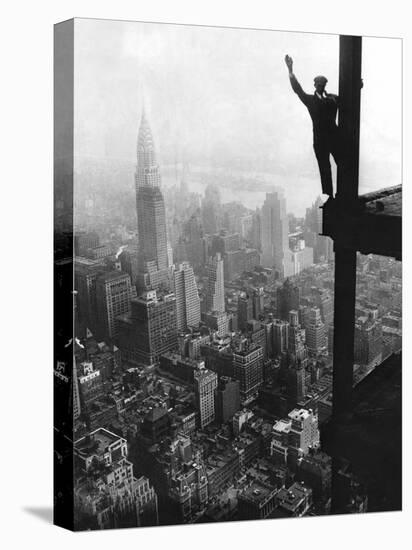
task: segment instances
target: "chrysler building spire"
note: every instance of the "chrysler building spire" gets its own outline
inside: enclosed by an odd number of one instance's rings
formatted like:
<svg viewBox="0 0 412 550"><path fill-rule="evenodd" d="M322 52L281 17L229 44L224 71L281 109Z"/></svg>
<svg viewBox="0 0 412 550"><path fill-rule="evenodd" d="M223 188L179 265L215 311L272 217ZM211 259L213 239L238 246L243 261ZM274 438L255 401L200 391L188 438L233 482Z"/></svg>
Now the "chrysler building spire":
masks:
<svg viewBox="0 0 412 550"><path fill-rule="evenodd" d="M161 183L159 168L156 159L156 154L152 132L147 118L145 108L143 107L137 143L137 167L135 176L136 188L144 186L153 187L160 187Z"/></svg>
<svg viewBox="0 0 412 550"><path fill-rule="evenodd" d="M165 207L163 195L160 188L161 181L159 167L156 161L155 149L151 129L146 116L145 110L143 110L138 134L137 153L137 167L135 175L139 250L139 289L149 288L156 289L161 284L166 282L168 278L167 233Z"/></svg>

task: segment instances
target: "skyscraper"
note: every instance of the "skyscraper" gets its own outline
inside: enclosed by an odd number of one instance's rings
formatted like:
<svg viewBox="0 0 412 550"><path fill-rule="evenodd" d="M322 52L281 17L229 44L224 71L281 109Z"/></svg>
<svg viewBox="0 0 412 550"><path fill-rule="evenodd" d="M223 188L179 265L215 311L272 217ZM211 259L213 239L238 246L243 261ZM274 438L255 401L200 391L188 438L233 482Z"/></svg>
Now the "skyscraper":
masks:
<svg viewBox="0 0 412 550"><path fill-rule="evenodd" d="M253 302L251 298L247 292L242 292L238 299L238 328L242 331L246 331L247 325L249 320L253 319Z"/></svg>
<svg viewBox="0 0 412 550"><path fill-rule="evenodd" d="M219 422L224 423L228 421L240 408L240 394L239 387L240 389L239 381L223 376L221 376L218 382L215 399L216 411L216 417Z"/></svg>
<svg viewBox="0 0 412 550"><path fill-rule="evenodd" d="M251 343L247 339L243 339L240 343L238 347L233 353L234 378L240 381L240 397L243 404L250 402L256 397L263 382L263 351L261 346Z"/></svg>
<svg viewBox="0 0 412 550"><path fill-rule="evenodd" d="M96 297L98 318L98 332L100 338L115 338L117 334L118 323L117 316L130 312L132 293L132 288L129 274L117 271L113 271L99 276L96 281Z"/></svg>
<svg viewBox="0 0 412 550"><path fill-rule="evenodd" d="M261 250L262 243L261 239L262 233L262 215L260 210L256 209L252 216L252 220L251 239L252 246L259 250Z"/></svg>
<svg viewBox="0 0 412 550"><path fill-rule="evenodd" d="M193 270L189 263L185 262L179 265L179 267L174 273L174 289L176 300L177 322L177 328L179 331L184 330L189 327L198 327L200 322L200 303L197 286Z"/></svg>
<svg viewBox="0 0 412 550"><path fill-rule="evenodd" d="M333 298L329 290L313 287L312 292L315 301L315 305L319 308L321 315L322 320L327 328L333 323L334 307L334 303Z"/></svg>
<svg viewBox="0 0 412 550"><path fill-rule="evenodd" d="M205 195L202 201L202 210L203 226L206 234L214 234L220 229L221 223L221 217L220 192L218 186L209 184L205 190Z"/></svg>
<svg viewBox="0 0 412 550"><path fill-rule="evenodd" d="M304 236L307 246L312 247L313 249L313 259L315 263L323 261L330 261L333 257L333 241L328 237L321 235L322 229L322 201L320 197L318 197L311 207L306 209L306 213L304 227Z"/></svg>
<svg viewBox="0 0 412 550"><path fill-rule="evenodd" d="M190 219L184 224L182 237L180 243L180 255L184 254L184 258L188 260L196 272L205 266L207 256L206 251L207 247L204 235L199 211L190 217Z"/></svg>
<svg viewBox="0 0 412 550"><path fill-rule="evenodd" d="M306 246L304 239L299 239L293 247L291 251L292 273L293 275L297 275L306 269L312 266L314 262L313 259L313 248Z"/></svg>
<svg viewBox="0 0 412 550"><path fill-rule="evenodd" d="M139 244L139 273L138 286L143 290L149 288L156 288L163 283L167 283L168 277L168 259L165 205L163 195L160 189L161 181L159 167L157 163L152 133L145 114L143 111L138 137L137 152L137 167L135 175L138 230Z"/></svg>
<svg viewBox="0 0 412 550"><path fill-rule="evenodd" d="M75 258L74 267L75 287L78 293L77 306L78 319L82 327L90 328L93 332L97 330L98 319L96 289L96 282L99 276L105 272L105 268L100 262L84 259ZM77 326L77 333L80 334L81 327Z"/></svg>
<svg viewBox="0 0 412 550"><path fill-rule="evenodd" d="M282 189L276 189L274 192L266 193L266 198L262 207L262 227L261 231L262 249L262 265L265 267L274 267L278 272L281 278L289 276L293 273L292 266L288 235L289 229L288 219L286 211L286 203Z"/></svg>
<svg viewBox="0 0 412 550"><path fill-rule="evenodd" d="M131 312L118 318L119 330L119 345L123 357L129 361L146 365L151 365L158 361L160 355L177 347L176 299L173 293L158 295L156 291L148 291L141 296L131 301Z"/></svg>
<svg viewBox="0 0 412 550"><path fill-rule="evenodd" d="M201 368L195 372L194 377L195 394L197 407L198 408L200 428L203 428L215 420L215 391L217 384L218 378L216 373L210 370L203 368Z"/></svg>
<svg viewBox="0 0 412 550"><path fill-rule="evenodd" d="M300 362L295 362L294 364L290 365L287 371L286 382L286 395L288 407L295 407L302 400L305 395L306 390L305 371Z"/></svg>
<svg viewBox="0 0 412 550"><path fill-rule="evenodd" d="M289 314L289 327L288 350L290 354L294 357L295 363L300 365L304 368L306 368L308 361L308 355L307 348L305 344L305 329L302 329L299 323L299 316L297 310L292 310Z"/></svg>
<svg viewBox="0 0 412 550"><path fill-rule="evenodd" d="M137 167L135 175L136 190L142 187L155 187L160 188L161 184L161 179L159 169L157 162L152 132L147 119L145 111L143 109L141 120L138 137L137 148Z"/></svg>
<svg viewBox="0 0 412 550"><path fill-rule="evenodd" d="M300 454L307 454L311 448L314 449L320 446L320 435L318 425L318 416L313 410L299 409L295 409L288 414L288 416L291 420L291 429L289 433L289 445L295 449Z"/></svg>
<svg viewBox="0 0 412 550"><path fill-rule="evenodd" d="M279 318L283 320L289 320L289 312L292 310L299 310L300 292L299 287L293 283L290 279L286 279L282 286L277 289L277 313Z"/></svg>
<svg viewBox="0 0 412 550"><path fill-rule="evenodd" d="M374 320L365 316L361 316L356 320L355 329L355 346L354 350L355 358L355 362L361 365L374 366L380 364L382 360L382 324L381 320Z"/></svg>
<svg viewBox="0 0 412 550"><path fill-rule="evenodd" d="M326 342L325 325L322 320L320 310L318 307L310 308L308 322L306 332L306 342L308 349L310 353L315 354L320 353L326 346Z"/></svg>
<svg viewBox="0 0 412 550"><path fill-rule="evenodd" d="M288 350L289 340L289 322L278 319L275 319L272 324L272 347L274 357L280 355Z"/></svg>
<svg viewBox="0 0 412 550"><path fill-rule="evenodd" d="M225 312L224 280L224 273L223 260L220 253L217 253L215 257L210 259L207 268L207 279L208 277L206 296L206 311L209 312L209 311L223 313Z"/></svg>
<svg viewBox="0 0 412 550"><path fill-rule="evenodd" d="M259 319L261 314L263 314L265 301L264 288L262 287L258 287L260 288L255 288L253 292L253 318L255 319Z"/></svg>

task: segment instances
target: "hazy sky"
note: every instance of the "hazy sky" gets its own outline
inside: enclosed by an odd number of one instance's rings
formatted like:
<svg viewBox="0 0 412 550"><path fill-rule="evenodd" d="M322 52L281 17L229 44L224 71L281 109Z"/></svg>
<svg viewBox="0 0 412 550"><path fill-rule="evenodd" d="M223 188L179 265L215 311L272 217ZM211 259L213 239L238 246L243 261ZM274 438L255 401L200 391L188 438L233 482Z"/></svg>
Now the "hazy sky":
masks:
<svg viewBox="0 0 412 550"><path fill-rule="evenodd" d="M291 90L284 61L286 52L293 57L295 73L306 91L313 92L313 76L323 73L329 78L328 91L338 93L338 36L326 35L200 27L77 19L75 29L75 148L77 156L135 161L138 126L144 101L155 138L160 163L187 162L191 165L223 165L234 170L273 174L273 183L285 186L289 209L300 213L319 194L320 186L316 161L313 154L311 122L306 109ZM394 39L366 38L363 42L363 74L361 142L361 192L401 183L401 41Z"/></svg>

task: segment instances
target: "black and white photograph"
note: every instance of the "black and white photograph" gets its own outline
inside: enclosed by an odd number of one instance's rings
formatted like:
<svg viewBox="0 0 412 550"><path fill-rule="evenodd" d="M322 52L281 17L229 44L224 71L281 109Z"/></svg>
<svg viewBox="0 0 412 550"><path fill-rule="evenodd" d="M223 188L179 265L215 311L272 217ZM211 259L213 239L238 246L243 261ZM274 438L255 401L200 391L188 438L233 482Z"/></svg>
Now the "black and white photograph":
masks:
<svg viewBox="0 0 412 550"><path fill-rule="evenodd" d="M2 547L111 548L235 548L239 550L268 547L311 550L371 547L377 550L408 546L410 507L409 291L409 150L411 38L407 4L346 1L333 3L224 0L137 3L132 0L45 0L39 4L17 0L2 11L2 212L2 435Z"/></svg>
<svg viewBox="0 0 412 550"><path fill-rule="evenodd" d="M73 303L73 324L57 326L55 377L56 474L73 460L73 530L90 530L401 510L402 208L401 161L401 39L85 19L76 19L56 25L55 289ZM67 148L67 107L73 109L72 148ZM69 89L63 80L73 81L73 101L64 103ZM67 514L64 494L56 503ZM70 61L74 72L66 76Z"/></svg>

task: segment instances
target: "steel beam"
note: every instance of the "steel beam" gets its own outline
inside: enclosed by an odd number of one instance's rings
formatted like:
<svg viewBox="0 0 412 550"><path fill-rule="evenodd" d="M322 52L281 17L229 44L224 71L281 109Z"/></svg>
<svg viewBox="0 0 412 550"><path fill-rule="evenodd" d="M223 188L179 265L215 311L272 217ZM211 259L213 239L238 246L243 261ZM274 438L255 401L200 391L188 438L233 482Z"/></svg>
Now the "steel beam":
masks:
<svg viewBox="0 0 412 550"><path fill-rule="evenodd" d="M350 214L349 209L355 206L358 195L360 114L361 63L362 37L340 36L339 93L339 127L341 143L341 152L337 172L337 189L336 206L343 212ZM349 235L344 238L337 238L334 243L335 253L335 284L334 329L333 398L333 417L338 420L350 413L352 408L353 366L354 364L354 335L356 280L356 249L348 244L352 241Z"/></svg>

